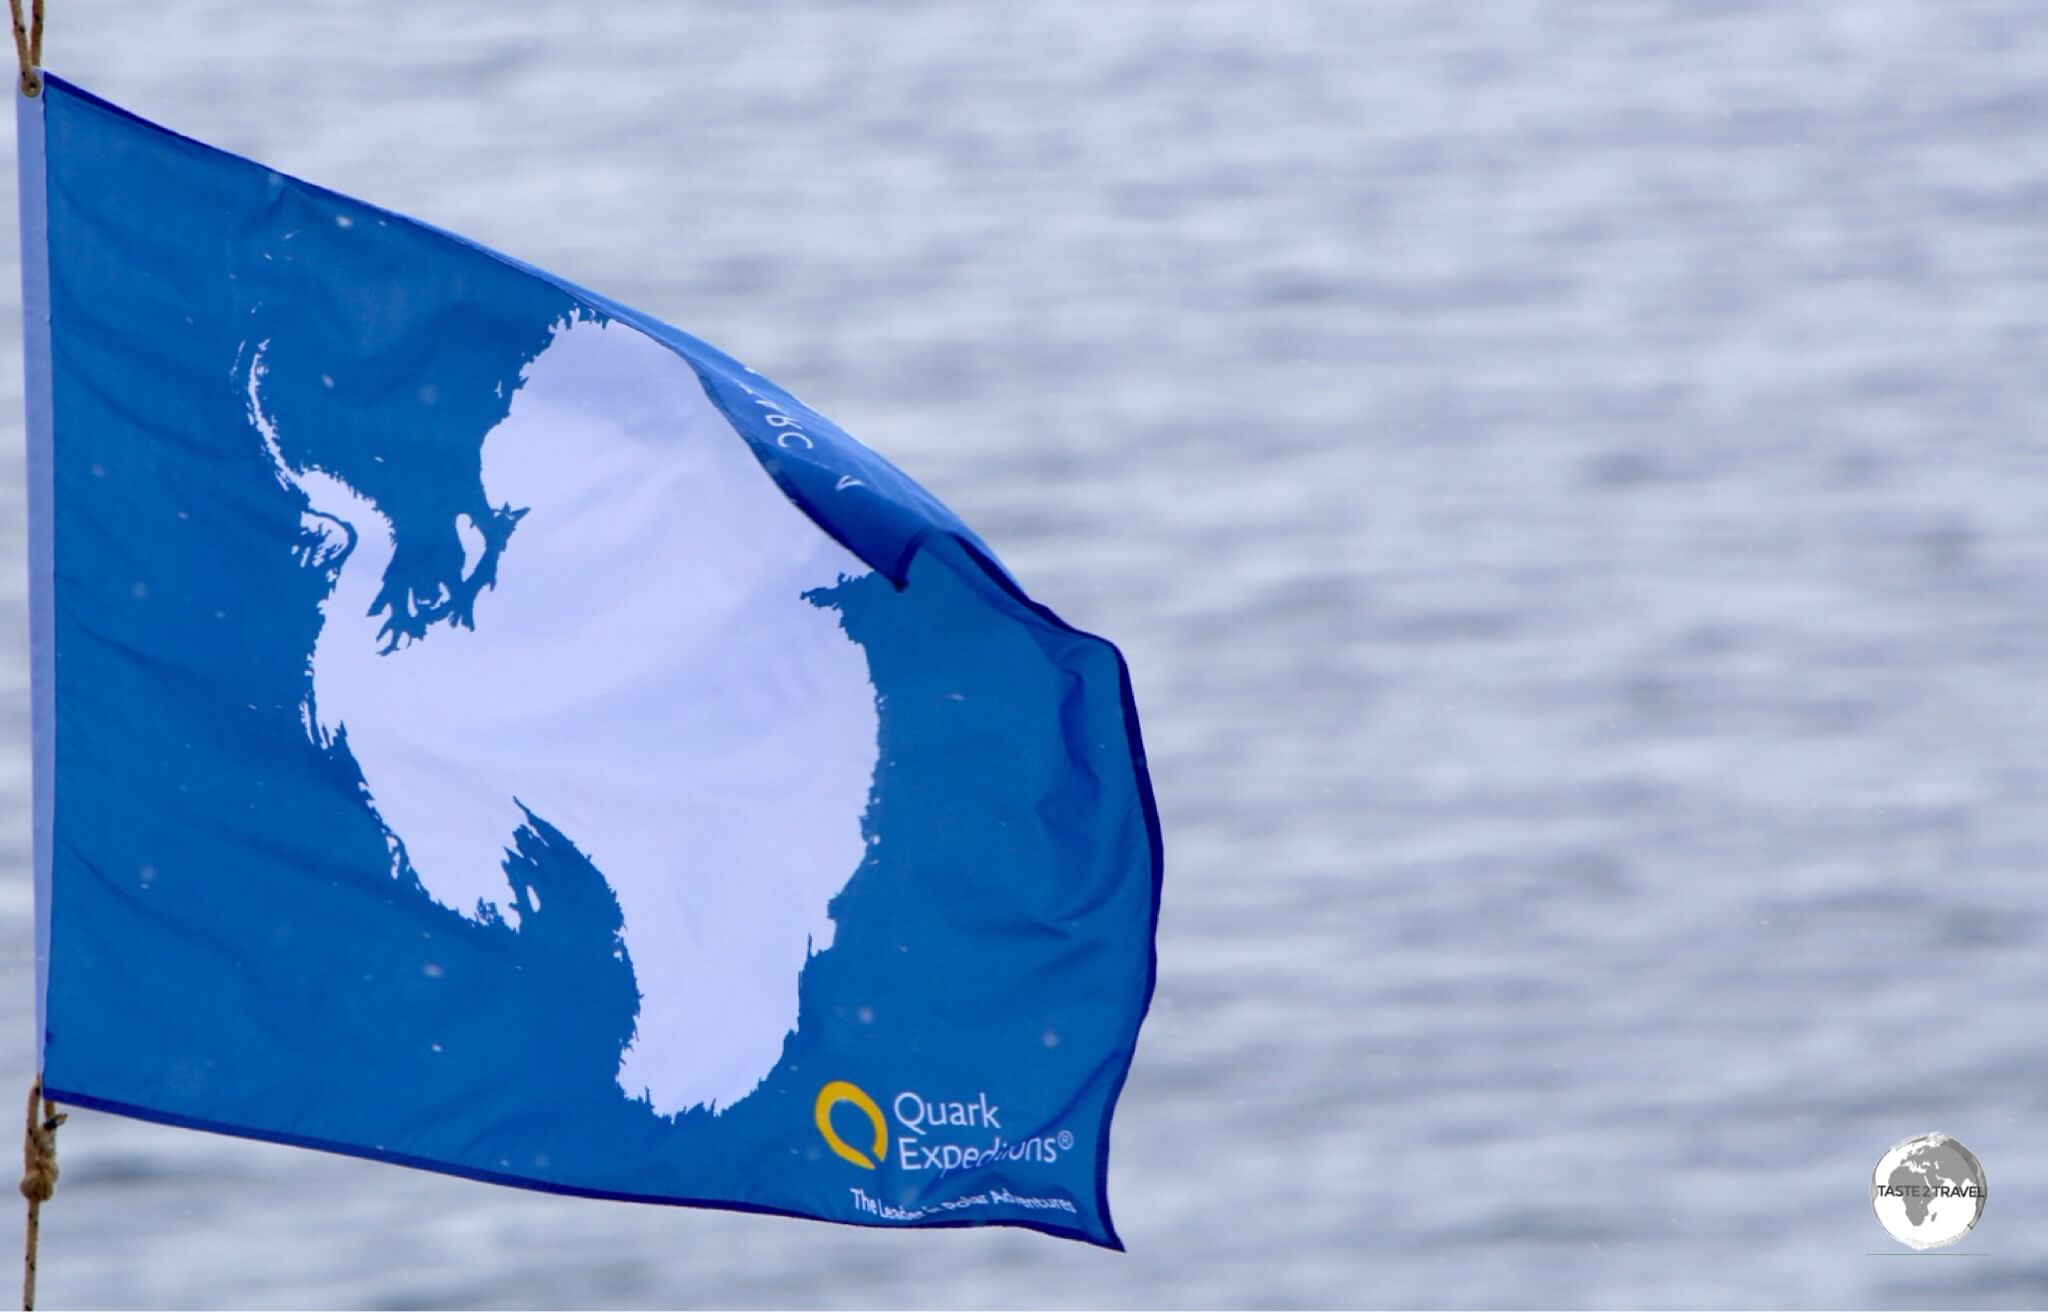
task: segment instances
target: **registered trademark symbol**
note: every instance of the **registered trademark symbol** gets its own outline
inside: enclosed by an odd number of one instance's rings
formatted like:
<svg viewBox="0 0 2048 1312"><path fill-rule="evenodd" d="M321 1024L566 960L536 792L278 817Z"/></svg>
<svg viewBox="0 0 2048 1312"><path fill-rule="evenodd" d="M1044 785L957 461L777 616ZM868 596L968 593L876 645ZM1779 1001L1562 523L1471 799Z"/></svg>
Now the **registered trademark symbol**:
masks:
<svg viewBox="0 0 2048 1312"><path fill-rule="evenodd" d="M1058 1146L1063 1151L1071 1150L1074 1144L1074 1138L1071 1132L1066 1130L1060 1130L1057 1136Z"/></svg>

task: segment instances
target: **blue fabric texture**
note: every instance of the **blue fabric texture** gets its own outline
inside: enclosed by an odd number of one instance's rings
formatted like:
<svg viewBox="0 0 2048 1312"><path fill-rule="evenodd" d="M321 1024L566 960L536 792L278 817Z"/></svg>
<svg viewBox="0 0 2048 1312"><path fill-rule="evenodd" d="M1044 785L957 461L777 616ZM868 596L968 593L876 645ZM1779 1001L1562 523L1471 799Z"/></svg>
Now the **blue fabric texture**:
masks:
<svg viewBox="0 0 2048 1312"><path fill-rule="evenodd" d="M1110 1122L1152 990L1162 851L1127 670L1116 649L1035 604L961 521L892 465L732 357L635 311L442 231L305 183L156 127L53 76L28 108L40 138L28 252L48 289L29 326L31 394L47 397L40 436L31 422L31 567L48 615L38 620L37 716L39 911L49 948L38 979L45 1085L60 1102L554 1192L775 1213L887 1227L1005 1224L1120 1248L1106 1196ZM682 357L786 498L873 571L812 596L862 649L877 693L879 748L866 817L867 856L831 904L834 940L801 968L799 1020L760 1086L728 1107L664 1115L618 1086L640 995L601 860L540 818L508 842L505 871L534 895L516 926L450 910L401 870L346 744L309 737L304 712L321 599L319 576L294 562L305 506L252 438L246 373L251 342L271 342L266 402L307 437L306 464L345 473L393 525L391 585L429 596L462 576L455 517L475 509L479 452L556 326L579 317L632 326Z"/></svg>

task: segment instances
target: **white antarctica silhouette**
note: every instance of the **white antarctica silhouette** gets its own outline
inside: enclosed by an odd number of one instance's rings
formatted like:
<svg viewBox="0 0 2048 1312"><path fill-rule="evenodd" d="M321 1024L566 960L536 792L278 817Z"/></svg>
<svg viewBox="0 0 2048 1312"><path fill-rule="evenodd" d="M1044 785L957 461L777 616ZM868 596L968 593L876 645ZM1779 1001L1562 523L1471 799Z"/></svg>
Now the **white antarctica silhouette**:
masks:
<svg viewBox="0 0 2048 1312"><path fill-rule="evenodd" d="M250 355L247 408L283 483L306 496L305 526L327 537L304 561L338 572L323 606L305 726L323 746L344 731L376 812L432 898L473 918L484 902L517 928L502 863L528 808L578 846L614 890L641 998L636 1031L617 1072L621 1088L662 1114L730 1108L770 1073L798 1019L798 978L809 957L833 942L828 905L864 860L863 817L878 756L878 710L864 650L803 593L870 572L783 496L680 357L630 326L572 317L524 371L507 416L484 440L481 473L490 504L525 510L498 561L495 586L477 595L473 630L445 622L387 652L382 617L368 614L395 550L390 519L334 472L291 465L262 402L264 342ZM472 570L482 554L482 532L459 520Z"/></svg>

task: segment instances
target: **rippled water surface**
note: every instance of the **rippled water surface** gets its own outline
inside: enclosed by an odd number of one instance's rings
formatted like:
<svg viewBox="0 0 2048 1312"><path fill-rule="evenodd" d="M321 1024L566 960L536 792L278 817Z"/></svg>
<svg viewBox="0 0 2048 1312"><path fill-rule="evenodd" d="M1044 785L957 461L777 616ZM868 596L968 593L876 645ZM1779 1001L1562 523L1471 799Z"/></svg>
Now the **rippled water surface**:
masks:
<svg viewBox="0 0 2048 1312"><path fill-rule="evenodd" d="M1532 0L1030 0L1017 4L768 0L750 5L53 0L48 63L80 83L183 131L468 234L655 312L745 357L893 457L976 524L1042 600L1125 646L1145 717L1170 853L1160 991L1118 1125L1111 1192L1132 1252L1120 1257L1017 1232L898 1233L567 1200L81 1114L63 1132L64 1183L45 1220L45 1305L1776 1305L2037 1304L2048 1297L2048 882L2048 15L2030 1L1577 4ZM25 1085L31 1064L22 501L18 434L0 446L0 1070ZM1993 1195L1963 1261L1894 1258L1867 1205L1868 1172L1890 1143L1938 1128L1983 1159ZM0 415L19 425L18 344L5 313Z"/></svg>

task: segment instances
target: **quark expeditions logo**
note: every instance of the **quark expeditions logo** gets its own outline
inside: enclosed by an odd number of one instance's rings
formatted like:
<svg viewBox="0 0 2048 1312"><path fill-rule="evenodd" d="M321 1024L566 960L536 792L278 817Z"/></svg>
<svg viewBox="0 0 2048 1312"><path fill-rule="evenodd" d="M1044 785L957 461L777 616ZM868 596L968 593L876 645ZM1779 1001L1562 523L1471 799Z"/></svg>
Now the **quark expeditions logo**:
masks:
<svg viewBox="0 0 2048 1312"><path fill-rule="evenodd" d="M833 1081L821 1087L814 1106L814 1117L817 1129L829 1148L839 1157L864 1169L873 1170L886 1155L888 1140L887 1128L880 1109L866 1092L847 1081ZM849 1144L835 1131L832 1120L833 1109L841 1103L849 1103L864 1114L872 1129L872 1156Z"/></svg>
<svg viewBox="0 0 2048 1312"><path fill-rule="evenodd" d="M991 1101L986 1091L977 1091L973 1098L934 1099L909 1090L895 1095L890 1108L897 1127L892 1155L889 1125L877 1103L864 1090L846 1080L828 1082L819 1090L813 1110L817 1130L834 1155L863 1169L873 1170L886 1159L904 1171L951 1171L1009 1162L1053 1163L1076 1146L1073 1134L1064 1128L1014 1141L1005 1136L1000 1105ZM850 1104L865 1117L850 1144L834 1125L833 1112L842 1104Z"/></svg>
<svg viewBox="0 0 2048 1312"><path fill-rule="evenodd" d="M1918 1251L1951 1245L1970 1231L1982 1216L1987 1196L1985 1176L1979 1160L1957 1140L1939 1132L1902 1140L1882 1156L1873 1174L1871 1189L1872 1204L1880 1224L1894 1239Z"/></svg>

